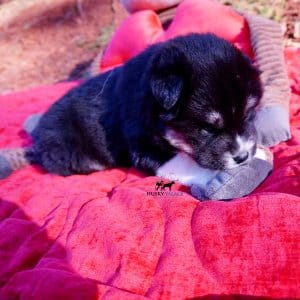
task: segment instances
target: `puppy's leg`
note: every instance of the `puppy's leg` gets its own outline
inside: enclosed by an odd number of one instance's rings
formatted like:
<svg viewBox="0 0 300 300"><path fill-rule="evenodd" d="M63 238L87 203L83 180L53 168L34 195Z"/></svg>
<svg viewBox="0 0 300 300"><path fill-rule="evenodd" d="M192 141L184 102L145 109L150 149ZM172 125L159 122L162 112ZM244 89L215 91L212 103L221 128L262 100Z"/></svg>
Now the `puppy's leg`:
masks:
<svg viewBox="0 0 300 300"><path fill-rule="evenodd" d="M65 141L51 140L48 135L48 140L40 140L34 144L32 153L34 161L40 165L49 172L65 176L76 174L88 174L95 171L99 171L105 169L104 165L103 165L97 160L92 158L79 147L78 144L69 144Z"/></svg>
<svg viewBox="0 0 300 300"><path fill-rule="evenodd" d="M185 185L190 186L196 184L203 187L215 177L218 171L204 168L200 167L193 159L186 154L182 152L180 152L168 161L159 167L156 171L156 175L170 180L176 180Z"/></svg>

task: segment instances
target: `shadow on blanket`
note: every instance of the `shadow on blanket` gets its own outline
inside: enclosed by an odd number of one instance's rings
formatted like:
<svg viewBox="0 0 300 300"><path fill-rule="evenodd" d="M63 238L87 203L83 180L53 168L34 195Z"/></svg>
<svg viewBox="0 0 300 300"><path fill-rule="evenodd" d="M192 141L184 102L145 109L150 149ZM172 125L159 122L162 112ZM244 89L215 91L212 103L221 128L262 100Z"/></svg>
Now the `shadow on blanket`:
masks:
<svg viewBox="0 0 300 300"><path fill-rule="evenodd" d="M77 274L68 263L68 256L66 250L61 244L54 240L49 238L47 234L47 219L43 226L39 226L31 220L20 207L13 203L5 200L0 200L0 220L1 224L0 231L0 289L0 299L17 299L21 298L30 299L97 299L98 290L95 282L84 278ZM15 289L16 285L20 288Z"/></svg>

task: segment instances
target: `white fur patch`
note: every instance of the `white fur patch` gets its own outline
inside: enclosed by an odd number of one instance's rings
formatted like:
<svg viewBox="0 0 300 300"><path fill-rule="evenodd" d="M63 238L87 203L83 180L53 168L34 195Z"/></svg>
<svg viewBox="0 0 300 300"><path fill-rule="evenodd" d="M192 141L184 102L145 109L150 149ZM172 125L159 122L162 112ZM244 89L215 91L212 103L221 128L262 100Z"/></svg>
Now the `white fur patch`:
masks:
<svg viewBox="0 0 300 300"><path fill-rule="evenodd" d="M185 153L180 152L170 160L157 169L156 174L157 176L165 178L171 180L175 180L185 185L190 186L193 184L202 185L206 185L212 178L216 176L217 170L213 170L200 167L194 160Z"/></svg>
<svg viewBox="0 0 300 300"><path fill-rule="evenodd" d="M90 169L96 171L100 171L105 169L105 166L102 165L95 161L90 161L88 166L89 166Z"/></svg>
<svg viewBox="0 0 300 300"><path fill-rule="evenodd" d="M241 153L242 152L251 152L252 149L255 143L254 142L254 141L244 139L242 136L238 135L236 137L236 142L238 146L239 147L237 152Z"/></svg>
<svg viewBox="0 0 300 300"><path fill-rule="evenodd" d="M230 169L235 168L239 165L234 161L233 156L230 152L225 152L223 156L224 157L225 165L226 169Z"/></svg>
<svg viewBox="0 0 300 300"><path fill-rule="evenodd" d="M173 146L178 149L184 152L191 154L192 152L192 148L185 140L183 136L172 129L167 129L165 136L164 136L167 141Z"/></svg>

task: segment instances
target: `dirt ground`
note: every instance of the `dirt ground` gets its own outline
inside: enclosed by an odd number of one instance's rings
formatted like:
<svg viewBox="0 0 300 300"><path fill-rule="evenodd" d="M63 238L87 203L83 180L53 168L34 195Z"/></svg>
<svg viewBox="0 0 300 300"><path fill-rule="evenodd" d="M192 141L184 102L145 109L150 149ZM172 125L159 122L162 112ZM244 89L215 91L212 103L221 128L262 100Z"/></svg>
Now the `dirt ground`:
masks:
<svg viewBox="0 0 300 300"><path fill-rule="evenodd" d="M70 77L75 78L81 74L80 69L84 69L100 50L105 45L117 24L123 19L126 13L117 0L94 0L82 6L80 12L76 6L58 12L53 16L45 16L38 20L31 20L31 24L24 24L16 28L11 28L4 32L0 32L0 94L20 90L39 85L51 84L60 81L65 80ZM74 70L73 74L69 74Z"/></svg>
<svg viewBox="0 0 300 300"><path fill-rule="evenodd" d="M50 84L67 79L75 79L83 75L86 68L108 41L113 31L119 23L127 15L117 0L89 0L79 7L75 5L49 15L43 16L21 25L0 31L0 94L26 89L34 86ZM300 0L291 0L285 1L281 0L239 1L235 0L227 1L223 0L226 4L233 5L238 8L253 11L279 21L283 24L287 44L299 45L300 39L294 36L295 23L299 22ZM0 0L2 4L11 0Z"/></svg>

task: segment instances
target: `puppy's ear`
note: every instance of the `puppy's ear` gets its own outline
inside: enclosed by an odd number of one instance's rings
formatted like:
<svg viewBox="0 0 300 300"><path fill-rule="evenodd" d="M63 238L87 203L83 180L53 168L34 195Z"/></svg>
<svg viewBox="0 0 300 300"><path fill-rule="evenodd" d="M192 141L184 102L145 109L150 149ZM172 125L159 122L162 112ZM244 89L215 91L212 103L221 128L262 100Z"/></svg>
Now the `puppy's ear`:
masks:
<svg viewBox="0 0 300 300"><path fill-rule="evenodd" d="M183 80L177 75L169 74L171 75L163 76L156 76L151 82L151 86L153 94L158 101L166 110L170 110L171 108L175 106L180 97L181 92L183 88Z"/></svg>
<svg viewBox="0 0 300 300"><path fill-rule="evenodd" d="M150 81L151 89L154 96L158 102L164 109L168 111L175 107L179 100L184 87L185 73L184 75L187 61L186 57L183 52L179 50L176 46L168 46L170 47L165 47L159 51L159 53L154 57L153 62Z"/></svg>

